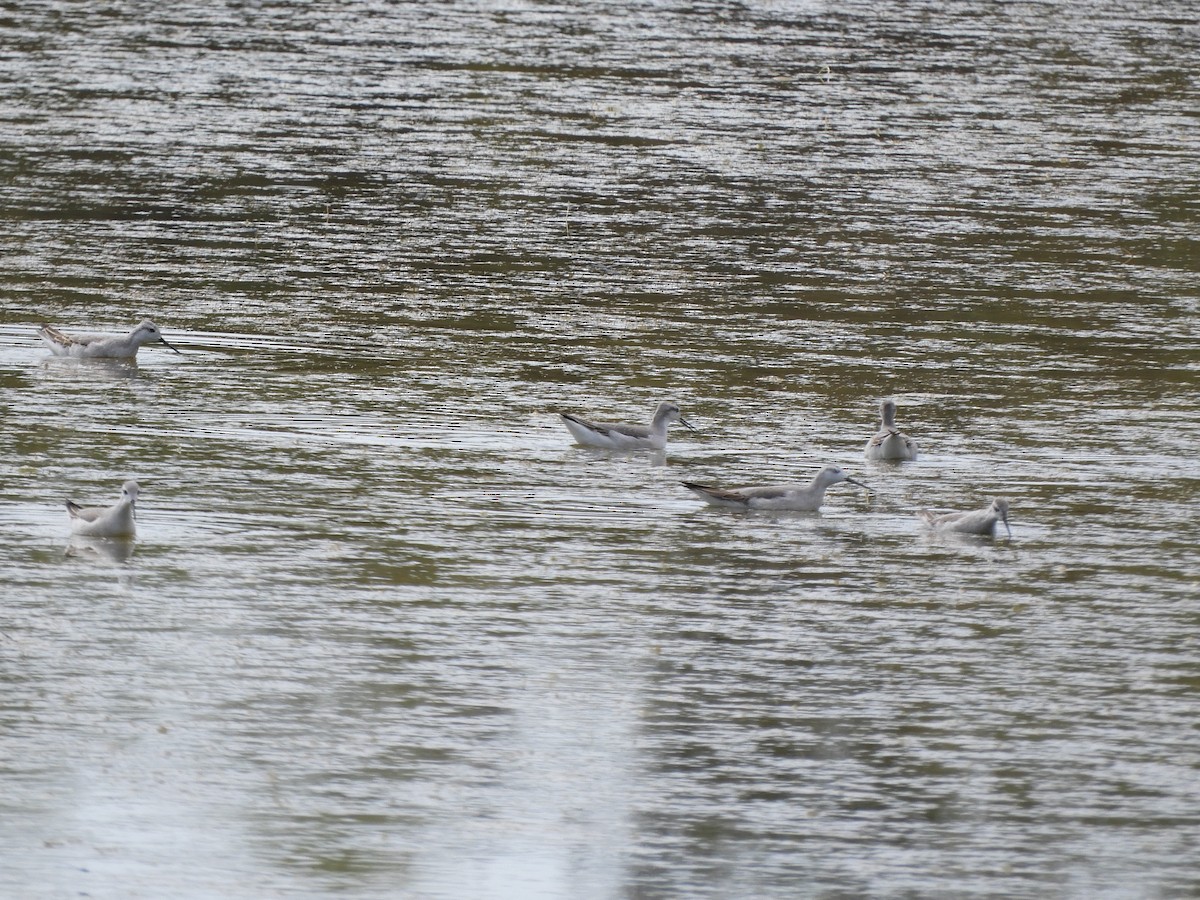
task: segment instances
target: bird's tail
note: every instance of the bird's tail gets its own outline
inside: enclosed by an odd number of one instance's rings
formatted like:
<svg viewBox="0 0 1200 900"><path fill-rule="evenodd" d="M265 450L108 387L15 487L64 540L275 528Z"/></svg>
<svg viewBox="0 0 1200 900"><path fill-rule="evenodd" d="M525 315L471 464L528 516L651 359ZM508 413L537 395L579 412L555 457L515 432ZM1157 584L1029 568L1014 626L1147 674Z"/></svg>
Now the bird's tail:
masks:
<svg viewBox="0 0 1200 900"><path fill-rule="evenodd" d="M51 325L46 324L40 327L38 330L39 335L49 344L65 349L77 342L58 329Z"/></svg>

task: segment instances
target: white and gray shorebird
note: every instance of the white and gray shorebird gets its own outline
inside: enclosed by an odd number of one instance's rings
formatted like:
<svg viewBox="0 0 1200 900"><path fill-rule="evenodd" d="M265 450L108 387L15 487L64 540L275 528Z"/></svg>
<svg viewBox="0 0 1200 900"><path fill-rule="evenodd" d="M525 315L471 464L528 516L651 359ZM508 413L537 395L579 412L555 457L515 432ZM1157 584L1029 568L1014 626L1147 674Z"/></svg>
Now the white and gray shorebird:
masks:
<svg viewBox="0 0 1200 900"><path fill-rule="evenodd" d="M110 507L94 507L84 508L70 499L65 503L71 522L72 530L74 534L96 537L132 537L136 534L135 523L135 505L139 490L137 481L129 480L124 483L119 501Z"/></svg>
<svg viewBox="0 0 1200 900"><path fill-rule="evenodd" d="M677 421L693 431L697 430L682 417L678 404L672 401L663 401L658 404L650 426L631 424L595 422L567 413L560 413L563 422L579 444L591 447L620 450L641 449L663 450L666 444L668 424Z"/></svg>
<svg viewBox="0 0 1200 900"><path fill-rule="evenodd" d="M54 326L44 325L37 331L43 341L55 356L85 359L89 358L104 359L135 359L139 348L145 344L155 342L162 343L177 353L181 352L167 342L156 324L146 318L128 334L84 333L69 335Z"/></svg>
<svg viewBox="0 0 1200 900"><path fill-rule="evenodd" d="M880 406L881 425L878 432L867 441L864 452L867 459L874 460L917 460L917 443L895 426L896 404L891 400L884 400Z"/></svg>
<svg viewBox="0 0 1200 900"><path fill-rule="evenodd" d="M851 483L870 491L868 486L853 478L840 467L828 466L821 469L809 484L787 483L775 485L753 486L726 489L703 485L693 482L681 482L685 487L710 504L735 509L815 511L821 506L827 489L831 486L843 482Z"/></svg>
<svg viewBox="0 0 1200 900"><path fill-rule="evenodd" d="M996 523L1003 522L1010 539L1012 535L1008 520L1009 502L1001 497L993 500L989 506L983 509L964 512L955 512L943 514L935 514L927 510L919 510L918 515L928 526L936 531L989 536L994 535Z"/></svg>

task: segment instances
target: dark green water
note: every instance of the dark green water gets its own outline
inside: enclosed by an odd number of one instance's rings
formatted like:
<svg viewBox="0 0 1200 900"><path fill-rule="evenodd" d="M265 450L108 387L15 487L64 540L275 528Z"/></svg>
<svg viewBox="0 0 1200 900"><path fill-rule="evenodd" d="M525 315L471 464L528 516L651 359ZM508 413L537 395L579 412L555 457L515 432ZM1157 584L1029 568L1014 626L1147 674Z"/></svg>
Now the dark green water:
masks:
<svg viewBox="0 0 1200 900"><path fill-rule="evenodd" d="M1200 892L1197 318L1200 30L1190 4L860 3L307 3L114 3L21 3L0 20L0 893L17 897L1186 897ZM751 483L804 477L827 462L846 466L875 490L833 487L821 514L738 515L704 507L677 482ZM675 428L665 454L608 454L574 447L555 410L641 421L661 398L675 397L699 434ZM184 355L145 347L136 367L50 361L34 329L126 330L149 314ZM65 498L108 503L129 476L140 480L139 539L126 560L68 538ZM1010 498L1013 540L935 539L921 530L917 509L963 509ZM922 457L900 467L861 459L881 398L893 396Z"/></svg>

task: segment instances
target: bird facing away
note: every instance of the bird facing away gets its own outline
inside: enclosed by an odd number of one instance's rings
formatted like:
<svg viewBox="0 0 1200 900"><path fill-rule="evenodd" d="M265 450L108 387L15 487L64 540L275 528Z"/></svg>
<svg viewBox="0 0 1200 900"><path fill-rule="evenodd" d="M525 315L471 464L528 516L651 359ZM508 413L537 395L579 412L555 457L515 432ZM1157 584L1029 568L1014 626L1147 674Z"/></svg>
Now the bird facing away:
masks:
<svg viewBox="0 0 1200 900"><path fill-rule="evenodd" d="M579 444L591 447L620 450L635 449L663 450L666 444L668 424L678 421L693 432L697 430L681 416L680 407L674 401L662 401L657 406L651 424L647 426L626 424L593 422L568 413L560 413L563 422Z"/></svg>
<svg viewBox="0 0 1200 900"><path fill-rule="evenodd" d="M121 335L98 333L88 333L68 335L52 325L43 325L38 332L43 341L55 356L82 358L135 359L139 348L145 344L155 342L162 343L177 353L181 352L168 343L157 326L150 319L145 319L129 334Z"/></svg>
<svg viewBox="0 0 1200 900"><path fill-rule="evenodd" d="M987 508L964 512L955 512L938 515L926 510L919 510L918 515L928 526L936 531L989 536L993 536L997 522L1003 522L1010 539L1012 535L1008 520L1009 502L1001 497L993 500Z"/></svg>
<svg viewBox="0 0 1200 900"><path fill-rule="evenodd" d="M65 503L70 518L73 533L97 537L133 537L135 533L135 504L140 488L135 480L129 480L124 483L119 501L112 506L84 508L70 499Z"/></svg>
<svg viewBox="0 0 1200 900"><path fill-rule="evenodd" d="M865 448L866 459L875 460L915 460L917 456L917 445L915 441L903 433L895 426L896 404L891 400L884 400L880 406L881 425L878 432L867 441Z"/></svg>
<svg viewBox="0 0 1200 900"><path fill-rule="evenodd" d="M724 489L688 482L681 483L702 499L713 505L742 510L754 509L771 510L816 511L822 504L826 490L832 485L843 482L854 484L870 491L869 487L852 477L838 466L828 466L821 469L808 484L793 483Z"/></svg>

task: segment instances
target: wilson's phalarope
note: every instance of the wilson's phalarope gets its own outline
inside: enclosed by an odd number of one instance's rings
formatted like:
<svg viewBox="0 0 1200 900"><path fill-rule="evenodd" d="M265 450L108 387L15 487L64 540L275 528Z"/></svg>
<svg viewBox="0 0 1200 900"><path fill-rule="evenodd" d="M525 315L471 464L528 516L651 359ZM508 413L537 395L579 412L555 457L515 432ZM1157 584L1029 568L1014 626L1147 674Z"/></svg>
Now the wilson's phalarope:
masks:
<svg viewBox="0 0 1200 900"><path fill-rule="evenodd" d="M650 426L593 422L567 413L560 413L563 422L578 443L585 446L619 450L632 449L665 449L668 425L676 420L693 431L697 430L681 416L679 405L671 401L659 402Z"/></svg>
<svg viewBox="0 0 1200 900"><path fill-rule="evenodd" d="M119 502L109 507L97 507L85 508L70 500L66 501L66 506L71 522L73 533L97 537L131 537L135 535L135 503L140 489L136 481L129 480L124 483Z"/></svg>
<svg viewBox="0 0 1200 900"><path fill-rule="evenodd" d="M710 504L737 509L751 509L815 511L821 506L827 488L841 482L849 482L870 491L869 487L853 478L838 466L827 466L819 471L809 484L794 483L724 489L688 482L681 482L685 487Z"/></svg>
<svg viewBox="0 0 1200 900"><path fill-rule="evenodd" d="M37 331L54 356L81 358L133 359L142 345L153 342L160 342L176 352L181 352L168 343L156 325L150 319L145 319L132 331L126 335L91 333L68 335L52 325L44 325Z"/></svg>
<svg viewBox="0 0 1200 900"><path fill-rule="evenodd" d="M925 510L920 510L917 515L922 519L934 530L946 532L992 536L997 522L1003 522L1011 540L1012 535L1008 520L1009 503L1006 499L996 498L986 509L963 512L956 512L938 515Z"/></svg>
<svg viewBox="0 0 1200 900"><path fill-rule="evenodd" d="M884 400L880 406L881 426L879 431L869 439L865 447L865 458L872 460L915 460L917 456L917 443L895 427L896 405L893 400Z"/></svg>

